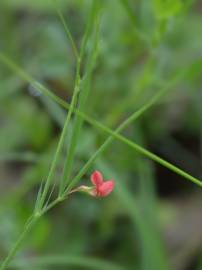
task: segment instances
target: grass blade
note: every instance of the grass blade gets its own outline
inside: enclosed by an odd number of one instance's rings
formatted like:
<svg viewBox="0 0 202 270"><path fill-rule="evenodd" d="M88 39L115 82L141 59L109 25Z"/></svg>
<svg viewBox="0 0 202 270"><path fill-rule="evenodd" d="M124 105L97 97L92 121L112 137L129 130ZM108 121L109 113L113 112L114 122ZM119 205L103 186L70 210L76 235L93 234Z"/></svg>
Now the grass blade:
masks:
<svg viewBox="0 0 202 270"><path fill-rule="evenodd" d="M98 39L98 22L97 18L99 9L97 5L97 1L96 0L93 4L89 18L87 29L90 28L91 25L95 25L95 38L94 38L91 51L87 61L86 69L86 73L83 78L82 80L81 93L80 95L78 109L82 111L84 110L89 92L90 88L91 75L94 67L95 61L97 55ZM68 156L65 163L64 168L61 184L60 195L63 193L64 189L65 189L70 177L77 144L79 139L80 131L82 127L83 119L77 115L76 114L74 121L71 139L70 140L70 147L68 152ZM86 46L86 41L90 32L90 30L86 32L86 34L83 39L80 56L81 58L84 53L85 47L83 46Z"/></svg>
<svg viewBox="0 0 202 270"><path fill-rule="evenodd" d="M145 217L142 212L142 210L139 206L137 201L134 197L132 193L125 187L123 179L121 181L121 176L114 170L100 157L96 162L97 167L103 172L105 176L109 179L113 176L116 181L116 189L114 190L115 194L123 207L127 213L134 225L135 230L137 230L142 245L147 252L146 263L149 267L145 269L155 270L157 269L166 270L171 269L168 267L168 263L164 246L160 238L158 233L149 226L149 222L145 222ZM134 269L133 265L130 269Z"/></svg>
<svg viewBox="0 0 202 270"><path fill-rule="evenodd" d="M106 133L113 136L115 140L116 139L124 143L132 148L136 151L167 168L173 171L184 178L188 180L201 187L202 185L202 181L194 177L172 164L154 154L133 142L129 140L123 136L112 130L101 123L86 115L82 112L75 108L74 112L86 121L97 128ZM35 87L41 92L49 97L65 108L67 109L71 108L69 104L62 100L41 84L35 80L15 64L7 57L4 54L0 53L0 61L2 62L12 70L18 73L22 78L30 83ZM173 80L168 83L162 91L166 93L175 86L177 82L185 76L191 73L195 68L195 66L202 69L202 61L200 59L194 63L180 71ZM143 112L150 108L154 104L150 102L150 106L145 106L141 111ZM159 98L162 96L158 93ZM87 165L88 168L91 165ZM138 112L139 116L142 116L139 114ZM78 175L77 178L78 180Z"/></svg>
<svg viewBox="0 0 202 270"><path fill-rule="evenodd" d="M63 15L62 12L58 6L56 0L54 0L57 13L60 20L65 30L66 34L70 41L74 54L78 62L79 56L79 54L75 43L71 33Z"/></svg>

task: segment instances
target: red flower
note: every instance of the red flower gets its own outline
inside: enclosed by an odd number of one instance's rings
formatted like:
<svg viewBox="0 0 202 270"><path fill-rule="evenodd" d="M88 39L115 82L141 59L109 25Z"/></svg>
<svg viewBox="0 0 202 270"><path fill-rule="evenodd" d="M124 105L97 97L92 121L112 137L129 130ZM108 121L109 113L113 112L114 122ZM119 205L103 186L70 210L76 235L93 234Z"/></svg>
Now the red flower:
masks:
<svg viewBox="0 0 202 270"><path fill-rule="evenodd" d="M104 181L103 178L102 174L98 171L94 171L91 175L91 182L92 182L94 186L93 193L92 191L93 196L102 197L104 197L110 194L114 188L115 182L114 184L114 180L112 180Z"/></svg>
<svg viewBox="0 0 202 270"><path fill-rule="evenodd" d="M83 192L89 195L96 197L104 197L110 194L114 188L115 182L114 184L114 180L112 180L104 181L103 178L102 174L98 171L94 171L91 175L91 181L93 184L94 185L90 187L88 186L82 185L70 191L69 191L68 195L69 194L76 192Z"/></svg>

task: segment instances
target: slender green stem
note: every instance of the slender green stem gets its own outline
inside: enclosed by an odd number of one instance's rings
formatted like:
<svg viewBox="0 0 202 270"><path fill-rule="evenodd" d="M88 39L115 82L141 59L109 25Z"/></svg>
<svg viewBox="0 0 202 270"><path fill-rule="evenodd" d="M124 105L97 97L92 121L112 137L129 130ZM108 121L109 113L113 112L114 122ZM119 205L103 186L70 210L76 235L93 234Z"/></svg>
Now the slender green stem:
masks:
<svg viewBox="0 0 202 270"><path fill-rule="evenodd" d="M67 116L69 116L67 126L69 122L74 109L75 104L76 106L77 97L80 91L80 81L81 83L80 76L80 64L81 66L80 58L78 58L77 69L76 73L75 86L74 92L71 104L69 110L70 110L70 114ZM61 182L59 188L59 194L61 194L63 190L63 182ZM64 143L64 139L66 138L63 138L62 144ZM68 156L67 155L66 160L68 160ZM65 129L65 126L64 127Z"/></svg>
<svg viewBox="0 0 202 270"><path fill-rule="evenodd" d="M72 48L75 56L78 61L79 58L79 54L75 43L71 33L66 22L65 23L65 19L63 15L56 2L56 0L54 0L56 8L57 13L60 19L65 30L66 34L69 39L71 43Z"/></svg>
<svg viewBox="0 0 202 270"><path fill-rule="evenodd" d="M139 153L145 156L158 163L174 172L179 175L199 186L202 187L202 181L198 179L185 172L185 171L170 163L149 151L135 143L131 141L119 134L121 131L139 116L140 116L140 113L135 113L132 115L117 128L114 132L109 129L105 127L104 129L109 133L112 135L100 146L100 147L92 156L83 167L70 183L67 188L66 191L67 193L76 184L87 171L89 168L100 154L107 148L112 141L116 138L123 142L132 148Z"/></svg>
<svg viewBox="0 0 202 270"><path fill-rule="evenodd" d="M27 235L35 224L41 217L43 215L51 209L56 205L61 202L65 200L68 197L62 196L64 197L59 197L52 202L45 208L42 209L44 210L39 210L39 211L34 213L34 215L29 218L23 230L15 244L8 254L4 261L3 262L0 267L0 270L5 270L8 266L13 258L16 254L19 248L26 237Z"/></svg>
<svg viewBox="0 0 202 270"><path fill-rule="evenodd" d="M16 254L20 246L26 237L27 235L35 224L40 218L43 215L59 203L63 201L68 197L66 196L62 196L64 197L59 197L50 203L47 207L43 208L43 210L39 210L39 211L34 213L34 215L29 218L23 230L15 244L3 262L0 267L0 270L5 270L10 263L13 258Z"/></svg>
<svg viewBox="0 0 202 270"><path fill-rule="evenodd" d="M166 167L170 169L180 175L186 179L191 181L199 186L202 186L201 181L166 161L164 160L140 146L132 142L121 135L116 133L101 123L88 116L82 112L77 109L74 109L74 112L86 121L97 128L103 131L126 144L131 147L135 150L157 162ZM33 79L26 73L15 64L7 57L0 53L0 60L5 64L11 69L16 72L24 79L30 83L45 95L49 97L65 108L69 110L70 105L63 100L58 97L48 89ZM174 87L177 82L186 75L194 69L195 65L198 65L198 60L193 64L181 71L172 81L168 83L166 87L167 91ZM148 109L151 107L147 107L143 110ZM158 94L160 99L161 95ZM200 64L201 60L199 60Z"/></svg>
<svg viewBox="0 0 202 270"><path fill-rule="evenodd" d="M66 198L67 200L68 194L65 196L60 196L59 198L59 196L49 204L41 211L41 215L43 215L53 208L53 207L62 202L63 202Z"/></svg>
<svg viewBox="0 0 202 270"><path fill-rule="evenodd" d="M52 181L53 176L57 165L57 163L60 157L61 152L63 147L67 132L67 130L71 117L73 111L77 98L77 96L79 92L79 86L78 71L77 74L76 83L72 99L68 113L66 119L62 132L60 138L51 166L47 179L45 184L44 189L42 193L40 206L42 207L46 198L50 185ZM78 59L78 65L80 65L80 61Z"/></svg>
<svg viewBox="0 0 202 270"><path fill-rule="evenodd" d="M87 42L89 38L91 32L99 12L100 6L99 0L92 0L91 3L91 8L89 16L88 15L88 20L85 33L84 34L81 45L80 54L80 58L83 59L86 47Z"/></svg>
<svg viewBox="0 0 202 270"><path fill-rule="evenodd" d="M15 244L8 254L7 256L3 262L0 267L0 270L5 270L8 266L13 258L16 254L19 248L28 234L35 224L41 217L43 215L59 203L63 201L68 197L66 196L62 196L64 197L59 197L50 203L47 207L43 208L43 210L39 210L39 211L34 213L34 215L29 218L23 230Z"/></svg>
<svg viewBox="0 0 202 270"><path fill-rule="evenodd" d="M89 19L83 39L82 44L80 55L79 57L77 52L77 68L75 81L75 85L72 99L70 107L60 138L51 166L47 179L45 183L44 189L42 193L41 198L38 198L41 200L39 204L37 203L39 206L39 208L44 206L43 205L47 196L48 191L51 184L56 167L63 147L67 132L67 130L72 114L75 104L76 104L78 95L80 91L80 85L81 81L80 76L81 60L82 60L85 49L86 44L89 37L89 29L93 22ZM70 32L69 31L61 12L59 11L58 10L60 19L61 19L66 31L67 35L73 43L73 47L75 50L73 39ZM71 162L71 158L67 154L66 161L64 166L64 170L66 170L67 165ZM60 182L59 190L59 194L61 194L63 190L63 186L64 180ZM94 11L94 4L92 4L93 9L92 7L93 13ZM70 150L72 147L72 142L70 145ZM94 13L92 14L95 15Z"/></svg>
<svg viewBox="0 0 202 270"><path fill-rule="evenodd" d="M39 190L33 217L25 227L22 233L2 264L0 270L5 270L8 265L16 253L19 247L30 230L39 217L58 203L65 199L60 197L48 205L49 206L44 205L52 180L55 171L60 155L61 151L63 147L68 125L71 117L80 87L80 68L81 60L84 54L86 44L89 36L90 30L93 24L91 23L94 21L89 20L84 36L82 44L81 49L80 57L77 58L77 69L76 76L75 87L69 111L64 125L54 157L52 161L50 170L47 179L45 183L44 188ZM0 52L0 60L2 61L12 68L16 68L15 64L14 64L2 54ZM20 74L29 81L32 78L21 70ZM95 16L94 10L95 6L93 0L93 11L91 15ZM33 85L38 86L38 82Z"/></svg>
<svg viewBox="0 0 202 270"><path fill-rule="evenodd" d="M5 270L17 252L19 248L19 247L22 243L29 232L37 221L39 217L37 216L33 216L25 226L23 231L16 242L12 249L10 251L8 255L1 265L0 268L0 270Z"/></svg>
<svg viewBox="0 0 202 270"><path fill-rule="evenodd" d="M89 56L88 59L86 67L86 73L82 81L82 88L78 106L79 110L83 111L85 107L90 88L89 86L92 72L97 54L98 38L98 26L97 13L99 9L98 10L97 4L97 0L93 3L93 4L91 12L88 23L87 30L91 25L95 25L95 39L94 37L92 48ZM70 177L73 164L73 162L75 154L77 148L76 147L78 143L80 131L82 127L83 119L76 115L74 121L71 139L70 141L70 145L68 153L68 158L65 163L62 177L61 184L62 189L60 189L60 193L61 195L64 190L68 182ZM81 51L80 55L82 56L84 53L84 48L85 50L84 44L86 44L87 36L88 35L84 35L84 38L82 44ZM90 32L91 31L86 31L89 36Z"/></svg>
<svg viewBox="0 0 202 270"><path fill-rule="evenodd" d="M179 168L156 155L142 147L128 139L117 133L120 132L120 126L115 132L110 129L97 121L85 116L85 118L89 123L107 133L108 134L110 134L115 138L134 149L135 150L145 156L171 170L179 175L196 184L199 186L202 186L202 181L192 176ZM89 168L92 162L92 159L94 162L98 154L97 151L88 162L83 169L83 172L80 171L79 175L75 176L74 183L76 183L81 176L86 172L86 168ZM101 147L103 148L99 148L100 154L104 149L105 151L106 144L110 143L112 140L110 136ZM77 111L80 115L82 117L84 116L83 114ZM73 186L72 183L71 181L71 186Z"/></svg>

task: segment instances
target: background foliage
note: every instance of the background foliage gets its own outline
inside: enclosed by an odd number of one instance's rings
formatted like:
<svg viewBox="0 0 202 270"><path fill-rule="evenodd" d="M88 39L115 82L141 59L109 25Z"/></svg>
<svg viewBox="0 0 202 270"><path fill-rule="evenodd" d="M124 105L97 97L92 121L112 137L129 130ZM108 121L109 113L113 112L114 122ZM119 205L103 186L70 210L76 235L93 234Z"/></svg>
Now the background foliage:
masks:
<svg viewBox="0 0 202 270"><path fill-rule="evenodd" d="M146 270L163 269L202 269L201 256L202 239L201 190L192 183L163 167L141 156L132 149L116 139L96 160L91 168L83 178L82 183L89 184L89 176L95 168L101 170L106 178L114 177L116 184L116 188L112 195L104 199L97 200L80 194L76 194L43 216L30 233L12 264L12 268L48 269L105 269L138 269ZM169 87L168 93L123 132L124 136L136 142L200 179L202 163L201 137L202 109L201 73L202 41L201 35L202 19L201 15L202 9L200 1L160 0L146 1L113 0L101 2L101 17L98 56L85 112L113 130L133 112L139 109L164 87ZM32 85L21 79L16 72L12 72L7 66L0 62L0 214L0 254L2 258L7 254L22 229L24 223L31 213L41 181L46 178L66 113L65 109L46 96L42 94ZM70 103L73 91L76 63L71 44L57 15L55 3L51 1L2 0L0 22L0 50L38 81L50 88L59 97ZM63 14L78 48L80 46L91 1L83 0L58 1L58 5ZM73 166L73 175L75 175L103 142L107 135L85 122L81 133ZM174 79L185 69L194 64L184 78ZM59 165L55 178L56 183L62 169ZM91 41L87 45L87 50L91 49Z"/></svg>

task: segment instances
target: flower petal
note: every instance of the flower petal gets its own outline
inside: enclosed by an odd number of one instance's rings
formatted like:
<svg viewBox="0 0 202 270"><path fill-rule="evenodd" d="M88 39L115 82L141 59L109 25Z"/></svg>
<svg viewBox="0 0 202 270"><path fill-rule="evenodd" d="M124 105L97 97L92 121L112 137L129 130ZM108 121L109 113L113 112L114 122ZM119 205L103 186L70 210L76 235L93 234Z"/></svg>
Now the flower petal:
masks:
<svg viewBox="0 0 202 270"><path fill-rule="evenodd" d="M97 195L103 197L104 197L111 193L114 188L115 185L114 180L111 180L104 182L100 185L102 186L99 186Z"/></svg>
<svg viewBox="0 0 202 270"><path fill-rule="evenodd" d="M94 171L91 175L91 182L94 184L92 185L99 186L103 184L103 178L102 174L98 171Z"/></svg>

